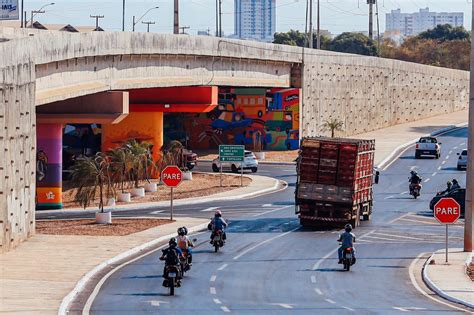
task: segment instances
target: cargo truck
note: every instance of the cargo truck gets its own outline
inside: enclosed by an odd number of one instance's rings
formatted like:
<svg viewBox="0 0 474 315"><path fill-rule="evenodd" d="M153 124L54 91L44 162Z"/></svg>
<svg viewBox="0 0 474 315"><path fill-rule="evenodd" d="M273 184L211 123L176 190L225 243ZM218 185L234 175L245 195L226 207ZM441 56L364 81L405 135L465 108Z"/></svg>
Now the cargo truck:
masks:
<svg viewBox="0 0 474 315"><path fill-rule="evenodd" d="M301 226L324 227L338 227L350 223L355 227L360 224L360 219L369 220L373 206L372 189L374 166L374 160L375 140L365 140L337 138L316 137L302 139L299 155L297 159L297 178L295 196L296 213L298 214Z"/></svg>

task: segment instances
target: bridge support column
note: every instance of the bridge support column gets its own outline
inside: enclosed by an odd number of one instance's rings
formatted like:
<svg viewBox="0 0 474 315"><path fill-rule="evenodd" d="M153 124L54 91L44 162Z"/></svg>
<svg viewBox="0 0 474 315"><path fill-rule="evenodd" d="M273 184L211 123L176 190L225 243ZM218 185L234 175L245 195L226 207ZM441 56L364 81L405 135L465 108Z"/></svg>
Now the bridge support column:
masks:
<svg viewBox="0 0 474 315"><path fill-rule="evenodd" d="M62 124L54 123L56 124L38 124L37 129L37 134L36 183L36 209L62 209Z"/></svg>

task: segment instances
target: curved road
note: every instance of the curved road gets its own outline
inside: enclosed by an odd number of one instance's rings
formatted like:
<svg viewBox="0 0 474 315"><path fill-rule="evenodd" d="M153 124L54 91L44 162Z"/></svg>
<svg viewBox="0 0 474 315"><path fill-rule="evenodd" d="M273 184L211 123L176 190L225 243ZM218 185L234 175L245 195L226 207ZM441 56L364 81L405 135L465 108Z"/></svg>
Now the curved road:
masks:
<svg viewBox="0 0 474 315"><path fill-rule="evenodd" d="M416 290L410 279L409 266L422 253L431 252L444 247L444 228L435 222L427 205L435 192L444 189L446 181L456 177L465 186L465 171L456 171L457 153L467 146L467 129L463 128L440 137L443 149L441 159L414 160L414 148L408 150L382 173L379 185L375 186L375 208L372 221L364 223L354 231L357 235L357 263L350 272L342 272L336 260L338 230L318 231L300 229L293 207L295 174L293 166L265 166L261 170L289 182L289 187L284 191L239 202L229 202L218 205L206 204L178 209L187 215L209 216L213 213L207 208L219 206L231 221L228 231L228 242L221 252L214 254L208 240L208 233L199 234L193 268L186 276L175 297L169 297L167 290L161 286L162 263L158 261L158 251L119 269L107 279L91 305L91 314L125 313L194 314L219 314L227 312L242 314L312 314L370 313L395 314L403 312L430 313L456 313L461 311L429 299ZM409 169L417 169L424 179L421 199L414 200L407 194ZM450 229L450 246L461 246L463 226L459 223ZM149 215L151 210L143 210L138 215Z"/></svg>

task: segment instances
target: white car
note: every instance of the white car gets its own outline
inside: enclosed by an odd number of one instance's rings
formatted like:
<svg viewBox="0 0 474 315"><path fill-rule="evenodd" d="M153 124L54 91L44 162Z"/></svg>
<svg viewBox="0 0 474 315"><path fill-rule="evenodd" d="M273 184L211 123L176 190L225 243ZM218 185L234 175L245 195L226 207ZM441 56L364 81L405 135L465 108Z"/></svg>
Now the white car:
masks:
<svg viewBox="0 0 474 315"><path fill-rule="evenodd" d="M256 173L258 169L258 162L256 157L254 153L246 150L244 153L244 160L242 163L238 162L222 162L222 170L229 169L233 172L238 173L241 169L241 164L244 170L250 170L254 173ZM212 163L212 169L215 173L220 171L221 163L217 157Z"/></svg>
<svg viewBox="0 0 474 315"><path fill-rule="evenodd" d="M457 169L460 170L464 168L465 169L467 169L467 148L460 153L456 154L459 156L457 163Z"/></svg>

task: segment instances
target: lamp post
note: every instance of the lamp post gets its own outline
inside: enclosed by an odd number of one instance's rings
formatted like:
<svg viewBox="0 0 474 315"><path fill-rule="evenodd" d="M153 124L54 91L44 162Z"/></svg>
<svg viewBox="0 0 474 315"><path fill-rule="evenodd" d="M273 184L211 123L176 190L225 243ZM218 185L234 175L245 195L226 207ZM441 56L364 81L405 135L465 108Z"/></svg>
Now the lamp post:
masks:
<svg viewBox="0 0 474 315"><path fill-rule="evenodd" d="M160 8L157 6L152 8L151 8L146 11L137 21L135 18L135 16L133 16L132 31L133 33L135 30L135 25L139 23L143 18L146 14L152 10Z"/></svg>
<svg viewBox="0 0 474 315"><path fill-rule="evenodd" d="M44 4L39 10L33 10L31 11L31 15L30 28L33 28L33 20L35 15L41 13L41 14L46 12L43 9L47 7L47 6L51 6L55 4L55 3ZM26 22L25 24L27 24Z"/></svg>
<svg viewBox="0 0 474 315"><path fill-rule="evenodd" d="M123 0L122 21L122 31L125 31L125 12L126 4L126 0Z"/></svg>

